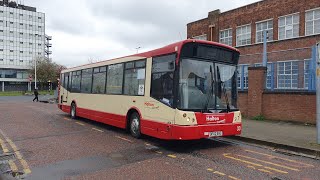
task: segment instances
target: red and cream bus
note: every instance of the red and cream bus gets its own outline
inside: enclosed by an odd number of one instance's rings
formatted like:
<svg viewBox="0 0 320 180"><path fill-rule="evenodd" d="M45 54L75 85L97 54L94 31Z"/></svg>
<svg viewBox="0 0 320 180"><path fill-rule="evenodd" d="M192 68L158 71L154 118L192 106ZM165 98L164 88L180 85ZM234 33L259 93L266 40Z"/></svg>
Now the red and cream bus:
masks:
<svg viewBox="0 0 320 180"><path fill-rule="evenodd" d="M63 111L70 114L72 118L81 117L118 127L128 129L134 137L139 138L142 134L164 139L188 140L222 136L237 135L241 133L241 115L237 107L237 66L240 52L235 48L214 42L195 40L184 40L158 49L147 52L67 69L61 72L59 91L59 102L58 107Z"/></svg>

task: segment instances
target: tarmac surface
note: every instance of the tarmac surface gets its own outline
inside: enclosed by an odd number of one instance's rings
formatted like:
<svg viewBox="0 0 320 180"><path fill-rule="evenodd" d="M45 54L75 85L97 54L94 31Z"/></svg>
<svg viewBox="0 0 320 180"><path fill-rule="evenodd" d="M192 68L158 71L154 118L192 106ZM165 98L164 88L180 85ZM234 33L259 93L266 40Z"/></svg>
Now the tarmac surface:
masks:
<svg viewBox="0 0 320 180"><path fill-rule="evenodd" d="M2 141L0 149L6 154L14 154L14 158L10 159L6 165L8 172L22 172L16 177L28 179L149 179L267 179L320 179L320 160L276 152L273 148L225 138L219 138L194 141L164 141L146 136L141 139L135 139L121 129L84 119L71 120L68 114L61 112L55 104L33 102L31 97L27 98L3 100L0 96L0 137Z"/></svg>

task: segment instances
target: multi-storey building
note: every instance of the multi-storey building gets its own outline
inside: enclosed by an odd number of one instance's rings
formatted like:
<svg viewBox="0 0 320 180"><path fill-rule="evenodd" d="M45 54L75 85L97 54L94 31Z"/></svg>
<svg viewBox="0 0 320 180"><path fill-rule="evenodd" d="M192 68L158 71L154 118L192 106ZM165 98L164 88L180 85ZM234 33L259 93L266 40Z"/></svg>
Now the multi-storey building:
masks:
<svg viewBox="0 0 320 180"><path fill-rule="evenodd" d="M28 71L33 65L35 58L41 56L41 57L45 56L45 13L37 12L35 7L25 6L14 2L0 1L0 91L23 90L21 91L31 90L31 84Z"/></svg>
<svg viewBox="0 0 320 180"><path fill-rule="evenodd" d="M219 42L238 48L241 53L238 70L238 88L245 91L248 87L248 66L260 66L263 58L263 35L265 30L268 36L267 45L267 57L268 61L267 80L267 88L275 90L304 90L312 88L310 78L310 60L312 56L312 48L320 39L320 0L265 0L224 12L217 10L208 13L208 17L191 23L187 24L187 38L201 39Z"/></svg>

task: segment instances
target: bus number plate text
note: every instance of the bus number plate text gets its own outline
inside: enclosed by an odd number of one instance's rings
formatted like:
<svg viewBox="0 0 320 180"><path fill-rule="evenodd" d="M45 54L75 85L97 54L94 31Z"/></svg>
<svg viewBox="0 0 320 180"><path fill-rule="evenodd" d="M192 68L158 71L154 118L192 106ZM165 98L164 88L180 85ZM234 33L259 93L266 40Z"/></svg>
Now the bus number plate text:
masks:
<svg viewBox="0 0 320 180"><path fill-rule="evenodd" d="M223 132L221 131L215 131L213 132L208 132L209 137L216 137L223 136ZM205 132L205 134L206 134L206 133Z"/></svg>

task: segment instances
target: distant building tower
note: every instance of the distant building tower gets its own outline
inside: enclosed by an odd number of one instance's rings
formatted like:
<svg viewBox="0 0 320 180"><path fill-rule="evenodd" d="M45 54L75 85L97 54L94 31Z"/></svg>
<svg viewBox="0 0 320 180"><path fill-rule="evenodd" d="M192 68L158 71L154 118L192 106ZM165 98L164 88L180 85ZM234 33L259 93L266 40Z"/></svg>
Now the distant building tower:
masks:
<svg viewBox="0 0 320 180"><path fill-rule="evenodd" d="M22 4L19 4L14 1L3 0L5 1L0 1L0 91L20 91L31 90L31 84L28 71L33 65L33 61L36 57L45 56L46 39L45 32L45 13L37 12L35 7L26 6Z"/></svg>

